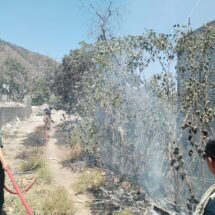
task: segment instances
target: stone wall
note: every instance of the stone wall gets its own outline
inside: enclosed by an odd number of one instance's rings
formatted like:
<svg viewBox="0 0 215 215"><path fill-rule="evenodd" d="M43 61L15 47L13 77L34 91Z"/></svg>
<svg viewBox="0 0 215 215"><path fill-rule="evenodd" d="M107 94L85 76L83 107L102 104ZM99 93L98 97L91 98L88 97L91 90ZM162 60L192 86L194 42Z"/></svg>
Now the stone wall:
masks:
<svg viewBox="0 0 215 215"><path fill-rule="evenodd" d="M32 111L31 107L0 107L0 126L2 126L4 124L14 120L18 117L18 118L22 119L26 117L29 117L30 116Z"/></svg>

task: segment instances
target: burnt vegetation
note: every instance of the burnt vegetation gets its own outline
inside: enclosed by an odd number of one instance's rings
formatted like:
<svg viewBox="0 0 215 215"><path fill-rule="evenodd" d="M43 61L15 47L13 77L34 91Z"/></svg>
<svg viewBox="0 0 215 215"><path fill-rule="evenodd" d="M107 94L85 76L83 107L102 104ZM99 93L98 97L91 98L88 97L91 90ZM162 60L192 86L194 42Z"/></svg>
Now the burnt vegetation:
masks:
<svg viewBox="0 0 215 215"><path fill-rule="evenodd" d="M66 109L68 114L77 114L82 118L74 123L68 119L62 127L67 133L67 140L73 149L79 147L79 158L89 164L106 170L106 178L110 179L99 188L91 189L97 200L93 204L92 209L94 213L121 214L142 214L148 210L158 214L192 214L203 191L214 182L202 159L204 144L208 136L213 135L215 111L214 106L214 55L215 27L210 24L193 33L190 26L182 26L176 25L172 34L159 34L151 30L139 36L111 37L103 39L99 39L93 44L82 43L80 49L73 51L65 57L55 76L54 85L55 92L60 104ZM159 62L161 71L148 79L143 78L144 71L154 62ZM127 188L121 188L121 182L113 182L109 185L111 175L129 184ZM71 158L72 163L77 164L78 160ZM177 80L175 76L175 64L177 73Z"/></svg>

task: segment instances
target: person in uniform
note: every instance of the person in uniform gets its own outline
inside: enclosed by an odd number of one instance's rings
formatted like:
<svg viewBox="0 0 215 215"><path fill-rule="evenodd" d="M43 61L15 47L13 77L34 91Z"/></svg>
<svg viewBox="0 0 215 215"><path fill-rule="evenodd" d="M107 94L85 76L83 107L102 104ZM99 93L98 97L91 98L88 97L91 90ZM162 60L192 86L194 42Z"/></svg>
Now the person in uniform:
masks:
<svg viewBox="0 0 215 215"><path fill-rule="evenodd" d="M3 149L3 143L1 131L0 132L0 214L4 213L3 212L4 196L4 192L5 176L5 171L4 171L7 167L7 165L4 157L2 147Z"/></svg>
<svg viewBox="0 0 215 215"><path fill-rule="evenodd" d="M214 184L205 192L200 201L200 202L197 207L195 212L194 215L215 215L215 184ZM208 138L208 139L206 142L206 144L203 157L206 161L209 169L214 176L215 174L215 139L213 136L212 138Z"/></svg>

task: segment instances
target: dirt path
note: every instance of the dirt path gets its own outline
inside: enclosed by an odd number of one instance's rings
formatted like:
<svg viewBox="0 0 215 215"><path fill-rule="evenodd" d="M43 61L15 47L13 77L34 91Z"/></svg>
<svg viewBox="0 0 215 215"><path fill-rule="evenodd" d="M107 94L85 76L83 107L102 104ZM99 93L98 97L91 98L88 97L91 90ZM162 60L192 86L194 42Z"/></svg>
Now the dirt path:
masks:
<svg viewBox="0 0 215 215"><path fill-rule="evenodd" d="M90 197L86 194L80 195L76 195L75 189L75 185L78 181L81 173L74 173L69 169L63 166L61 162L65 159L65 156L69 150L69 146L65 146L65 144L60 143L56 136L57 129L57 125L60 121L60 115L54 115L55 127L51 129L48 133L49 137L48 142L44 147L44 154L47 161L48 166L51 171L53 178L53 186L56 185L64 186L68 191L74 201L75 206L77 209L76 215L91 215L89 204L90 202ZM13 124L12 128L7 129L6 147L5 148L6 154L6 158L13 169L17 169L20 163L19 159L17 159L17 155L24 151L26 146L23 146L23 142L27 139L29 140L29 136L33 135L33 141L44 142L45 137L39 140L34 139L34 135L39 127L43 126L43 117L33 117L24 121L16 122L16 124ZM7 215L11 215L10 209L6 204ZM6 197L6 202L9 194L7 192ZM7 183L9 183L8 180L7 178ZM16 179L18 177L15 175Z"/></svg>
<svg viewBox="0 0 215 215"><path fill-rule="evenodd" d="M5 157L12 169L17 169L16 167L20 164L20 160L16 158L23 150L23 142L33 133L34 133L37 127L41 126L41 117L36 117L38 118L28 119L24 120L26 121L17 121L14 123L8 124L8 128L5 128L5 133L7 133L3 136L7 137L4 140L4 151Z"/></svg>
<svg viewBox="0 0 215 215"><path fill-rule="evenodd" d="M61 162L64 160L68 151L68 146L62 145L64 144L57 142L59 141L55 138L56 128L56 122L55 124L55 128L51 129L48 133L49 138L46 147L46 152L45 152L48 165L53 175L55 184L58 185L64 186L69 192L74 200L75 207L77 208L77 215L91 215L91 213L89 207L90 199L87 195L83 194L83 195L79 194L77 195L75 190L75 186L81 174L72 172L71 170L65 167L63 167ZM55 116L54 119L55 122L59 121L57 116Z"/></svg>

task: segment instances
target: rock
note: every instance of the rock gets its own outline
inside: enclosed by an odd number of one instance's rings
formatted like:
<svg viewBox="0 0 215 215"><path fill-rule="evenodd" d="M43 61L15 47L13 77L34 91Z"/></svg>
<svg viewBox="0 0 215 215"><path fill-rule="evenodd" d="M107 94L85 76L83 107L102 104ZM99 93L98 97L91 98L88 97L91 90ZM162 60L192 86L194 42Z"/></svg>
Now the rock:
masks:
<svg viewBox="0 0 215 215"><path fill-rule="evenodd" d="M13 126L9 123L8 122L5 126L6 129L11 129L12 127Z"/></svg>
<svg viewBox="0 0 215 215"><path fill-rule="evenodd" d="M126 182L122 182L121 186L123 189L128 190L131 188L131 184L130 183L125 181Z"/></svg>
<svg viewBox="0 0 215 215"><path fill-rule="evenodd" d="M118 184L120 181L120 179L116 177L113 177L113 182L114 184Z"/></svg>
<svg viewBox="0 0 215 215"><path fill-rule="evenodd" d="M20 121L19 117L16 117L16 121L20 122Z"/></svg>

